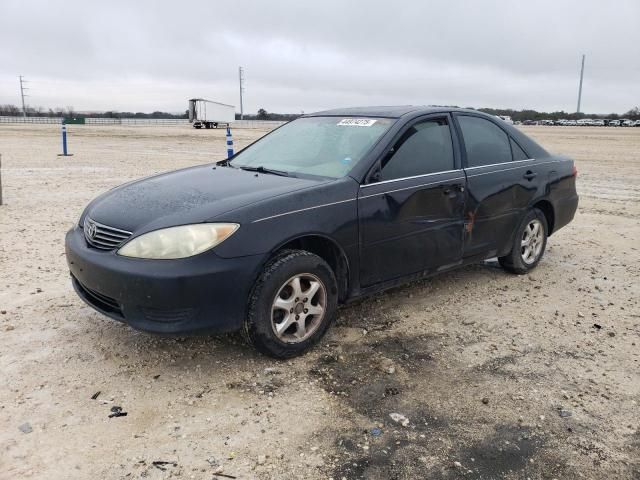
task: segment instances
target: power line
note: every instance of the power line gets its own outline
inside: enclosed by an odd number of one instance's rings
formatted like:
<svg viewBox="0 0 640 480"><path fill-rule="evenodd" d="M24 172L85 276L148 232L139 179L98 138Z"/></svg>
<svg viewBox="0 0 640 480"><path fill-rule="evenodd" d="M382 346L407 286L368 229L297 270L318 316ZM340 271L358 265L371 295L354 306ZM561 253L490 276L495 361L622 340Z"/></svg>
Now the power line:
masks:
<svg viewBox="0 0 640 480"><path fill-rule="evenodd" d="M25 81L22 75L19 76L20 87L21 97L22 103L23 117L26 117L26 113L25 100L24 101L25 96L29 95L25 95L24 91L29 89L26 87L24 87L24 83L27 83L26 79Z"/></svg>
<svg viewBox="0 0 640 480"><path fill-rule="evenodd" d="M242 121L243 117L243 103L244 81L244 70L242 66L239 66L239 83L240 105L240 118Z"/></svg>
<svg viewBox="0 0 640 480"><path fill-rule="evenodd" d="M583 54L582 56L581 69L579 85L578 97L577 108L577 113L580 113L581 105L582 88L583 82L584 67L585 61L585 55Z"/></svg>

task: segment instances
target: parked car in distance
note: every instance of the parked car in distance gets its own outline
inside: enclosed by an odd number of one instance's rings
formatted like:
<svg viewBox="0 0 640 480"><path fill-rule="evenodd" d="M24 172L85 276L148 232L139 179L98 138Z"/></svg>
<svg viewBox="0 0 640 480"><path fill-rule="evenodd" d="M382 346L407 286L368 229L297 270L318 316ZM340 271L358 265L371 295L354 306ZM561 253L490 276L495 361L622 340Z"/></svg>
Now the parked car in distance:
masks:
<svg viewBox="0 0 640 480"><path fill-rule="evenodd" d="M524 120L523 123L523 125L529 126L538 125L538 122L533 120Z"/></svg>
<svg viewBox="0 0 640 480"><path fill-rule="evenodd" d="M628 119L621 119L620 122L621 122L621 126L628 127L633 126L635 125L635 121Z"/></svg>
<svg viewBox="0 0 640 480"><path fill-rule="evenodd" d="M592 121L592 125L595 126L605 126L605 120L601 119L595 119L593 120Z"/></svg>
<svg viewBox="0 0 640 480"><path fill-rule="evenodd" d="M538 121L539 126L540 125L549 126L553 126L554 124L553 120L545 119Z"/></svg>
<svg viewBox="0 0 640 480"><path fill-rule="evenodd" d="M66 256L73 286L80 297L97 311L140 330L170 334L241 330L250 343L265 354L284 359L301 353L319 341L334 319L338 305L406 282L495 257L507 271L520 274L533 270L543 257L548 237L572 221L577 208L576 169L573 160L551 154L517 128L493 117L473 110L402 106L341 109L305 115L269 133L228 160L170 172L131 182L100 195L88 205L66 237Z"/></svg>
<svg viewBox="0 0 640 480"><path fill-rule="evenodd" d="M508 124L513 125L514 123L510 116L500 115L495 116Z"/></svg>
<svg viewBox="0 0 640 480"><path fill-rule="evenodd" d="M620 120L611 120L608 122L608 126L613 127L619 127L621 124Z"/></svg>

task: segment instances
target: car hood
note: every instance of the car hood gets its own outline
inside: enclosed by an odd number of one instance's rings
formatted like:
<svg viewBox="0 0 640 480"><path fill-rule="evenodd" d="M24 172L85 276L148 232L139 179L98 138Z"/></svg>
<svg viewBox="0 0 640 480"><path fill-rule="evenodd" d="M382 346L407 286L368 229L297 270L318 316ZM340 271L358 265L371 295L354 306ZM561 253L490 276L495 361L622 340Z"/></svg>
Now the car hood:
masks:
<svg viewBox="0 0 640 480"><path fill-rule="evenodd" d="M153 176L122 185L96 198L86 209L85 215L102 224L133 232L148 231L175 225L206 222L233 210L291 192L317 185L322 181L256 173L228 167L204 165Z"/></svg>

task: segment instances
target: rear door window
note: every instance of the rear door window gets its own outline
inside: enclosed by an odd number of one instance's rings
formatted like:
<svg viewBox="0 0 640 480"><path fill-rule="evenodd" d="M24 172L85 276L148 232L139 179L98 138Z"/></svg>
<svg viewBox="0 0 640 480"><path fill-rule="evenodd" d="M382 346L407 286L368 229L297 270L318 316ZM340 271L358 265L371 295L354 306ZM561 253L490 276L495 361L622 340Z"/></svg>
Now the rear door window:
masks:
<svg viewBox="0 0 640 480"><path fill-rule="evenodd" d="M397 179L446 171L454 169L454 159L451 135L447 120L443 118L424 121L412 125L395 144L393 149L383 160L381 166L381 180Z"/></svg>
<svg viewBox="0 0 640 480"><path fill-rule="evenodd" d="M483 118L473 116L459 115L457 119L461 129L466 151L467 167L476 167L508 162L512 161L512 155L511 151L510 140L506 133L499 127L493 123Z"/></svg>

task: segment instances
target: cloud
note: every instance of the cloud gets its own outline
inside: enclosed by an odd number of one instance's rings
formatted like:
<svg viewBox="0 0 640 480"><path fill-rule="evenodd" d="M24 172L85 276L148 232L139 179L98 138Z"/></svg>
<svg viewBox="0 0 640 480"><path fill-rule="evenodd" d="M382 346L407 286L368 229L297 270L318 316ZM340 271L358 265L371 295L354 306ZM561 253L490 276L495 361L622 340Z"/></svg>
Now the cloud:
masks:
<svg viewBox="0 0 640 480"><path fill-rule="evenodd" d="M237 67L243 65L246 71L245 111L254 112L259 108L282 112L310 111L338 106L384 104L447 104L575 111L580 55L587 53L582 109L592 112L625 111L640 103L639 2L557 1L520 2L483 0L450 2L417 0L400 5L386 1L254 1L216 2L192 0L185 4L158 1L110 2L6 0L0 4L0 103L19 103L17 75L24 74L31 83L29 104L50 107L73 105L77 110L185 110L187 97L200 96L238 105Z"/></svg>

